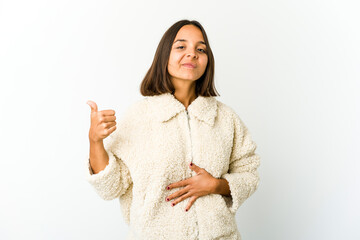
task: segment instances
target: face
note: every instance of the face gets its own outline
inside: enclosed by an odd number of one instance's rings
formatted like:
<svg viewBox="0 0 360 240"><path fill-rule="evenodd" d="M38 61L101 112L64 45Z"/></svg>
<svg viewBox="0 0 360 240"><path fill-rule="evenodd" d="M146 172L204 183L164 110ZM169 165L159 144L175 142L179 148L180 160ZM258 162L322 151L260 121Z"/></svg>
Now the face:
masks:
<svg viewBox="0 0 360 240"><path fill-rule="evenodd" d="M205 71L207 65L208 59L205 42L202 33L200 29L195 26L191 25L184 25L178 32L173 43L169 58L168 65L168 71L171 77L172 81L180 80L195 81L201 77Z"/></svg>

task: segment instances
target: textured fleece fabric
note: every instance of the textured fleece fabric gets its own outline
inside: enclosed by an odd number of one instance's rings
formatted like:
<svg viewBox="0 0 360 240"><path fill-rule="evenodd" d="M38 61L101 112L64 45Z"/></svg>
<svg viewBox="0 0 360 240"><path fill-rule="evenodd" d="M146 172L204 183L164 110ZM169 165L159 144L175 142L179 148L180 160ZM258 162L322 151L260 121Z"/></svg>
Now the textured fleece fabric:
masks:
<svg viewBox="0 0 360 240"><path fill-rule="evenodd" d="M233 109L213 97L198 96L187 108L169 92L158 95L146 97L131 104L117 123L117 129L104 140L104 146L109 158L109 163L105 169L95 174L92 171L88 157L86 161L86 179L92 185L99 196L105 200L119 199L122 213L125 221L129 226L128 240L215 240L241 240L241 236L237 228L235 217L236 212L241 204L254 193L258 186L259 178L257 169L260 164L260 157L255 152L256 147L246 126ZM166 190L166 185L195 176L197 174L189 168L190 161L209 172L214 178L222 178L228 181L231 193L229 197L218 194L210 194L197 198L187 213L185 209L190 199L189 197L172 207L170 202L165 201L165 197L185 187Z"/></svg>

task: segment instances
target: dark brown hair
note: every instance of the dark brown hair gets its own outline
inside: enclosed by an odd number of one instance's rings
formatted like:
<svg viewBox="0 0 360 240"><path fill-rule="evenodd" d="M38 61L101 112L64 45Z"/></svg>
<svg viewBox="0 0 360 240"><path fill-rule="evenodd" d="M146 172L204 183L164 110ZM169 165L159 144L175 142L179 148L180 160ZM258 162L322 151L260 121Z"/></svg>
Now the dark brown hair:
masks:
<svg viewBox="0 0 360 240"><path fill-rule="evenodd" d="M207 66L204 73L196 82L195 93L202 96L220 96L216 90L214 84L214 57L205 31L201 24L197 21L193 20L192 21L184 19L179 21L174 24L165 32L160 41L158 46L151 66L144 78L140 86L140 93L144 96L151 96L169 92L174 93L175 89L170 79L167 67L170 54L173 42L179 30L185 25L193 25L197 27L201 30L206 45L208 60Z"/></svg>

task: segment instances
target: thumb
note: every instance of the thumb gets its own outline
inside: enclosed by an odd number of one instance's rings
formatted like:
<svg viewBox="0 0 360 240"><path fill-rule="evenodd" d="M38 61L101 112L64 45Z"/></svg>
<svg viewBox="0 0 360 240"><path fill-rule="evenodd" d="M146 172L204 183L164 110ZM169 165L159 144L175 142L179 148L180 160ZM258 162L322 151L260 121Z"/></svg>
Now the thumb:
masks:
<svg viewBox="0 0 360 240"><path fill-rule="evenodd" d="M91 113L99 111L98 110L98 108L96 103L90 100L88 100L87 103L91 108Z"/></svg>

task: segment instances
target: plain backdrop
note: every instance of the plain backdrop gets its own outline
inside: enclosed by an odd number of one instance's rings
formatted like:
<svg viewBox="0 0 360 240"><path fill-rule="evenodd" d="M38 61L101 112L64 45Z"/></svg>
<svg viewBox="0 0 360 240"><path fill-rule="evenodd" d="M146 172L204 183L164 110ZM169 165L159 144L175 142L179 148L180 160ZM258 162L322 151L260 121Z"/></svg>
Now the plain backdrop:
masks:
<svg viewBox="0 0 360 240"><path fill-rule="evenodd" d="M205 27L215 58L215 85L220 94L219 100L233 107L249 128L261 159L259 188L240 208L236 215L239 230L244 240L315 240L360 239L360 234L357 228L360 224L360 165L360 96L359 2L354 0L305 0L199 1L162 1L68 0L58 1L36 0L30 1L2 0L0 4L0 145L1 151L0 172L0 239L124 239L129 230L121 215L119 200L103 201L95 192L91 185L85 181L84 166L89 149L88 134L90 123L90 108L86 100L96 101L100 110L113 109L119 118L131 103L143 97L139 91L140 84L153 59L156 48L164 32L175 22L182 19L197 20Z"/></svg>

